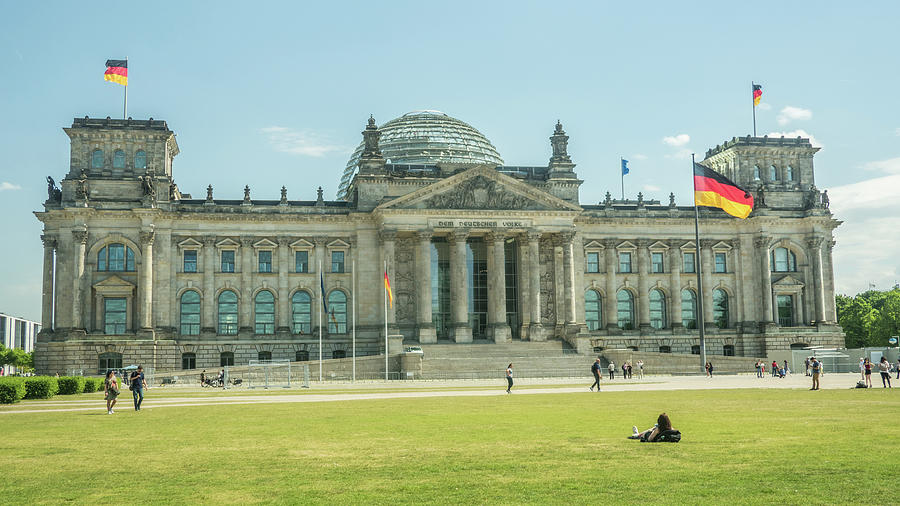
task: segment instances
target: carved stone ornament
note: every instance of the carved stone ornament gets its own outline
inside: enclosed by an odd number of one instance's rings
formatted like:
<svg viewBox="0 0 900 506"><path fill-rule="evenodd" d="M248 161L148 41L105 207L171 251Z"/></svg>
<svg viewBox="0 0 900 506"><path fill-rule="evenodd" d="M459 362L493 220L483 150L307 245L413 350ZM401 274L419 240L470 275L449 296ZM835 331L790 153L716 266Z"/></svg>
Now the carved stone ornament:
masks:
<svg viewBox="0 0 900 506"><path fill-rule="evenodd" d="M379 147L379 141L381 134L376 125L374 118L370 115L366 128L362 133L364 140L364 149L361 157L381 157L381 153Z"/></svg>
<svg viewBox="0 0 900 506"><path fill-rule="evenodd" d="M515 209L528 210L541 209L540 204L528 198L511 192L496 182L483 176L477 176L462 182L453 189L432 197L424 202L424 208L451 209L478 209L511 210Z"/></svg>
<svg viewBox="0 0 900 506"><path fill-rule="evenodd" d="M57 247L57 239L54 235L41 234L41 239L45 248L53 249Z"/></svg>
<svg viewBox="0 0 900 506"><path fill-rule="evenodd" d="M72 231L73 237L75 242L78 243L85 244L87 240L88 234L87 229L77 229Z"/></svg>
<svg viewBox="0 0 900 506"><path fill-rule="evenodd" d="M213 188L211 184L207 186L207 194L206 201L209 202L213 202Z"/></svg>
<svg viewBox="0 0 900 506"><path fill-rule="evenodd" d="M61 202L62 195L61 190L57 187L53 177L47 176L48 186L48 201L57 203Z"/></svg>
<svg viewBox="0 0 900 506"><path fill-rule="evenodd" d="M280 203L282 204L286 204L287 202L287 190L285 186L281 186L281 194Z"/></svg>
<svg viewBox="0 0 900 506"><path fill-rule="evenodd" d="M249 185L245 185L244 192L243 202L245 203L249 203L251 202L250 193L250 189Z"/></svg>
<svg viewBox="0 0 900 506"><path fill-rule="evenodd" d="M669 207L672 208L676 207L675 198L674 192L671 192L669 196Z"/></svg>
<svg viewBox="0 0 900 506"><path fill-rule="evenodd" d="M567 153L567 142L569 138L565 133L559 120L558 120L553 134L550 138L552 150L551 162L562 162L567 163L571 162L571 159Z"/></svg>
<svg viewBox="0 0 900 506"><path fill-rule="evenodd" d="M767 249L770 241L770 239L766 237L758 237L754 239L754 245L759 249Z"/></svg>
<svg viewBox="0 0 900 506"><path fill-rule="evenodd" d="M146 245L152 245L155 237L155 231L151 230L147 231L140 231L140 238L141 244Z"/></svg>
<svg viewBox="0 0 900 506"><path fill-rule="evenodd" d="M397 230L383 229L379 231L379 238L382 243L395 241L397 236Z"/></svg>

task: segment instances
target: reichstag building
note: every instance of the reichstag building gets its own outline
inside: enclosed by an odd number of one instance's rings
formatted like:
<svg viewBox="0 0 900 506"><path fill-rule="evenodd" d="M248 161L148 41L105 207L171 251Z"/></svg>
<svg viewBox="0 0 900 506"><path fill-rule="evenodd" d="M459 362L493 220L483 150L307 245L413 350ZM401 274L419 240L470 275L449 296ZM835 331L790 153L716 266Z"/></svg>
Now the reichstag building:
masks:
<svg viewBox="0 0 900 506"><path fill-rule="evenodd" d="M164 121L76 118L66 131L71 145L70 167L59 185L48 177L48 200L36 215L43 225L43 326L35 346L38 372L115 367L140 362L159 371L241 365L256 359L317 359L321 327L324 358L348 358L354 332L359 354L384 354L385 324L394 340L417 344L563 340L582 353L616 349L685 354L699 353L698 297L702 297L710 355L765 356L766 352L814 345L842 346L844 334L836 324L832 255L834 220L814 179L814 147L804 138L736 137L707 151L702 163L752 191L758 206L747 220L734 219L717 209L703 208L700 249L694 240L694 207L638 198L585 203L578 198L581 184L561 123L549 127L549 162L533 166L508 166L488 139L469 124L437 111L416 111L380 125L371 117L341 179L338 199L291 200L283 187L280 200L258 200L246 186L241 200L216 198L213 185L187 194L175 184L176 136ZM385 264L393 285L394 303L385 313L383 274ZM695 270L702 267L704 292L697 291Z"/></svg>

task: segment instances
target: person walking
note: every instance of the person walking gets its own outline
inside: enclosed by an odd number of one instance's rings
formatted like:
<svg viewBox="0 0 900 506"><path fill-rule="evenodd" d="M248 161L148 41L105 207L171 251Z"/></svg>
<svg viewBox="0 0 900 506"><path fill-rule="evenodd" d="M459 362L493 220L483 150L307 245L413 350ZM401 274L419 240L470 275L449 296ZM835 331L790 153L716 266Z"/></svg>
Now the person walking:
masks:
<svg viewBox="0 0 900 506"><path fill-rule="evenodd" d="M591 371L594 377L594 382L591 386L590 389L592 392L595 385L599 393L600 389L600 377L601 371L600 358L596 358L594 362L591 367Z"/></svg>
<svg viewBox="0 0 900 506"><path fill-rule="evenodd" d="M140 411L143 398L143 390L146 385L146 383L142 367L139 365L137 369L133 371L129 378L130 384L130 388L133 394L134 405L135 411Z"/></svg>
<svg viewBox="0 0 900 506"><path fill-rule="evenodd" d="M712 379L713 373L713 368L714 370L712 363L708 360L706 364L707 376Z"/></svg>
<svg viewBox="0 0 900 506"><path fill-rule="evenodd" d="M511 363L507 366L506 373L506 377L508 385L506 392L507 394L511 394L511 389L513 385L513 372L512 368L513 364Z"/></svg>
<svg viewBox="0 0 900 506"><path fill-rule="evenodd" d="M610 362L608 366L609 377L610 381L614 379L615 370L616 370L615 364L611 361Z"/></svg>
<svg viewBox="0 0 900 506"><path fill-rule="evenodd" d="M861 358L859 360L859 370L861 375L861 379L865 381L865 360L867 359Z"/></svg>
<svg viewBox="0 0 900 506"><path fill-rule="evenodd" d="M757 373L757 378L762 378L762 365L760 360L756 360L758 361L755 363L756 375Z"/></svg>
<svg viewBox="0 0 900 506"><path fill-rule="evenodd" d="M883 384L883 388L892 388L891 383L890 372L891 366L889 362L886 357L882 356L880 361L878 365L880 371Z"/></svg>
<svg viewBox="0 0 900 506"><path fill-rule="evenodd" d="M776 377L778 374L778 366L777 361L773 360L772 365L772 377Z"/></svg>
<svg viewBox="0 0 900 506"><path fill-rule="evenodd" d="M117 401L116 400L119 394L119 384L114 370L109 370L106 375L104 382L104 397L107 402L107 414L113 414L114 410L113 409Z"/></svg>
<svg viewBox="0 0 900 506"><path fill-rule="evenodd" d="M871 376L872 364L868 358L865 358L864 363L864 373L865 383L868 389L872 387Z"/></svg>
<svg viewBox="0 0 900 506"><path fill-rule="evenodd" d="M206 372L204 369L201 373L200 378L200 383L201 387L205 387L206 377Z"/></svg>
<svg viewBox="0 0 900 506"><path fill-rule="evenodd" d="M784 360L784 373L786 374L790 374L790 370L788 366L788 361L786 360Z"/></svg>
<svg viewBox="0 0 900 506"><path fill-rule="evenodd" d="M622 364L623 376L622 374L623 379L628 379L628 363L627 361Z"/></svg>
<svg viewBox="0 0 900 506"><path fill-rule="evenodd" d="M805 362L805 374L806 376L810 376L810 357L806 357Z"/></svg>
<svg viewBox="0 0 900 506"><path fill-rule="evenodd" d="M643 368L644 364L642 360L639 360L638 362L639 374L639 379L643 379L644 377Z"/></svg>
<svg viewBox="0 0 900 506"><path fill-rule="evenodd" d="M812 388L809 390L818 390L820 386L819 381L821 366L820 362L818 361L816 357L812 357L811 361L812 383Z"/></svg>

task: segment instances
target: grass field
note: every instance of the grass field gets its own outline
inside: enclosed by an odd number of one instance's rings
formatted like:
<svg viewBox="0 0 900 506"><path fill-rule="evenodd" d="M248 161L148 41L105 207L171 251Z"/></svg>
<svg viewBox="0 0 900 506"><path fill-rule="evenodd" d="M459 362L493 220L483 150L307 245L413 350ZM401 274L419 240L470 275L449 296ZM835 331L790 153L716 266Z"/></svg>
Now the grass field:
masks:
<svg viewBox="0 0 900 506"><path fill-rule="evenodd" d="M758 503L801 504L867 502L881 504L893 502L896 468L893 447L899 436L900 395L879 389L817 391L745 389L735 390L624 392L369 400L342 402L175 407L130 411L127 394L114 417L102 411L0 415L0 466L3 470L2 498L18 503L290 503L307 502L344 504L447 503ZM645 444L625 439L632 425L650 427L659 411L667 411L685 439L679 444Z"/></svg>

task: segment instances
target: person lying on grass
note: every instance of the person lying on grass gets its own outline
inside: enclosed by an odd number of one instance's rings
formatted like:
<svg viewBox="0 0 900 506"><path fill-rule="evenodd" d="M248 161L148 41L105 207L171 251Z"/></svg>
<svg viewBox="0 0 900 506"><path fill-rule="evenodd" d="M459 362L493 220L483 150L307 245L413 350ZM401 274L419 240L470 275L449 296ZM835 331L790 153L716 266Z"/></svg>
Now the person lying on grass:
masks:
<svg viewBox="0 0 900 506"><path fill-rule="evenodd" d="M661 413L658 418L656 425L652 428L638 433L637 427L633 426L632 430L633 432L629 439L638 439L647 442L655 442L660 435L668 431L674 431L670 420L666 413Z"/></svg>

